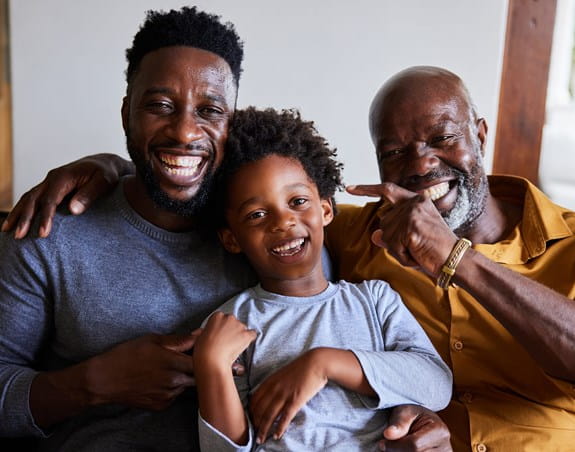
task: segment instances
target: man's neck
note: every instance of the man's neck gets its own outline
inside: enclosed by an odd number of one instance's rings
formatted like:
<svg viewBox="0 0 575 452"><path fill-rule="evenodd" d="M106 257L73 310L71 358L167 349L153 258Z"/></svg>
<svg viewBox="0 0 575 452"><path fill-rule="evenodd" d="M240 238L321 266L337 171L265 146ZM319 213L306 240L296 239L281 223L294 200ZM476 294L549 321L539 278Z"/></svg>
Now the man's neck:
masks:
<svg viewBox="0 0 575 452"><path fill-rule="evenodd" d="M500 241L509 236L511 232L521 220L522 212L521 207L496 198L489 194L484 212L480 216L469 232L463 235L476 244L492 244Z"/></svg>
<svg viewBox="0 0 575 452"><path fill-rule="evenodd" d="M185 217L169 211L157 206L148 194L144 185L137 176L128 176L125 181L123 189L126 198L131 207L143 218L147 221L158 227L171 232L181 232L188 231L194 228L196 222L194 218L190 217Z"/></svg>

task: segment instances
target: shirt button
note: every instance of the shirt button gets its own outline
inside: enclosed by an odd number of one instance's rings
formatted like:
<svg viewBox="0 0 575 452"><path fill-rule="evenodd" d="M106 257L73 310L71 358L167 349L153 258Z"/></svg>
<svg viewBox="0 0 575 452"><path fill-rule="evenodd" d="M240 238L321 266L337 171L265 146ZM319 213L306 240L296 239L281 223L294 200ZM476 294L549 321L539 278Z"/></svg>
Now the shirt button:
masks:
<svg viewBox="0 0 575 452"><path fill-rule="evenodd" d="M453 348L457 351L461 351L464 347L463 342L458 340L453 343Z"/></svg>
<svg viewBox="0 0 575 452"><path fill-rule="evenodd" d="M480 443L476 445L476 452L486 452L487 450L486 444Z"/></svg>
<svg viewBox="0 0 575 452"><path fill-rule="evenodd" d="M464 392L462 396L462 400L467 403L471 403L473 399L473 394L469 392Z"/></svg>

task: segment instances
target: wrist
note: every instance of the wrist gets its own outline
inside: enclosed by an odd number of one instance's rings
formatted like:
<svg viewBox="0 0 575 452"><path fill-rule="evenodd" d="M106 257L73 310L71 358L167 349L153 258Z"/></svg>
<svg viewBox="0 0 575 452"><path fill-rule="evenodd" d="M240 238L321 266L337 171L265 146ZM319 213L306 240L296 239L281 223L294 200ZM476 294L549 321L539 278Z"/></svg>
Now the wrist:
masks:
<svg viewBox="0 0 575 452"><path fill-rule="evenodd" d="M461 237L454 245L444 263L440 269L437 279L437 284L441 289L447 290L451 284L452 280L461 261L466 253L473 244L467 239Z"/></svg>
<svg viewBox="0 0 575 452"><path fill-rule="evenodd" d="M338 350L328 347L317 347L306 352L306 357L308 361L308 365L312 367L313 372L327 382L329 380L333 378L335 371L334 367L337 363L337 359L332 355Z"/></svg>
<svg viewBox="0 0 575 452"><path fill-rule="evenodd" d="M232 363L228 363L219 356L219 354L207 351L203 352L195 349L193 354L194 368L194 372L196 380L200 379L204 376L217 375L222 375L227 376L227 374L232 375Z"/></svg>
<svg viewBox="0 0 575 452"><path fill-rule="evenodd" d="M91 405L91 399L83 378L81 364L58 371L37 373L30 386L29 405L31 413L38 426L46 428L67 418L78 414Z"/></svg>

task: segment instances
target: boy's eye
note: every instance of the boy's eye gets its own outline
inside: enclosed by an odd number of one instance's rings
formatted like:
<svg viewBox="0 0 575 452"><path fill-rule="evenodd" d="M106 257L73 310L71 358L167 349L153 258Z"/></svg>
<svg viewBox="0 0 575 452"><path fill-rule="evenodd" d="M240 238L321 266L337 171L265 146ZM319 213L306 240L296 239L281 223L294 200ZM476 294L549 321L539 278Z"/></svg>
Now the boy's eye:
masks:
<svg viewBox="0 0 575 452"><path fill-rule="evenodd" d="M264 217L265 216L265 212L261 210L260 210L249 213L247 216L247 220L256 220Z"/></svg>
<svg viewBox="0 0 575 452"><path fill-rule="evenodd" d="M300 206L305 204L309 201L305 198L295 198L292 202L293 205L296 206Z"/></svg>

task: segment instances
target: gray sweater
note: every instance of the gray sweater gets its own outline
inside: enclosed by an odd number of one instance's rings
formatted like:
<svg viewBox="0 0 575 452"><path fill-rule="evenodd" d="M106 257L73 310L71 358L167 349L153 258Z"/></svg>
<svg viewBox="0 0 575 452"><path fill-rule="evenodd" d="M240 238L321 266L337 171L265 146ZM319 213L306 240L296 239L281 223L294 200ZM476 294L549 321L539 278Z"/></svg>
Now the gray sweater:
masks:
<svg viewBox="0 0 575 452"><path fill-rule="evenodd" d="M251 450L282 451L360 451L375 450L387 420L387 408L406 403L419 404L438 411L448 405L451 395L452 379L450 370L437 353L421 327L403 304L399 296L387 283L380 281L368 281L358 284L340 281L314 297L287 297L265 291L259 286L245 291L224 304L219 310L232 314L258 333L257 338L240 357L247 370L246 375L234 378L243 404L247 406L250 392L269 375L307 350L324 346L351 350L358 358L368 382L377 394L375 398L366 397L330 383L308 402L296 415L281 440L268 439L262 446L255 447L253 430L250 426L250 443L243 448L236 445L200 417L199 428L202 451L247 451Z"/></svg>
<svg viewBox="0 0 575 452"><path fill-rule="evenodd" d="M38 370L59 369L89 358L125 341L150 333L188 332L196 328L207 315L228 298L255 283L253 273L242 257L225 253L215 236L204 236L198 233L171 233L158 228L143 220L127 205L121 185L113 194L79 217L59 213L55 218L52 234L46 239L28 238L18 241L6 234L0 235L0 436L47 436L34 423L29 410L28 395L31 382ZM118 406L108 406L91 410L55 427L42 442L42 450L107 452L141 450L176 451L189 450L197 443L196 428L197 405L194 391L187 391L166 411L154 412Z"/></svg>

